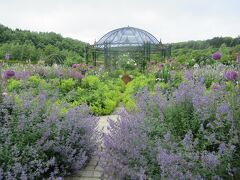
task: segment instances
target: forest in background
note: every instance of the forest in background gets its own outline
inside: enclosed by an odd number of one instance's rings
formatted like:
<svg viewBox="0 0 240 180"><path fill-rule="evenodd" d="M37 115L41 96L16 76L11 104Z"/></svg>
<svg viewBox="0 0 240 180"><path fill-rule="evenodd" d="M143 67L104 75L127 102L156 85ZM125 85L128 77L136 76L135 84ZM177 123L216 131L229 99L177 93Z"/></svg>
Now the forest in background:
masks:
<svg viewBox="0 0 240 180"><path fill-rule="evenodd" d="M64 61L69 61L70 64L72 60L79 62L83 61L84 57L84 51L86 43L82 42L83 41L76 40L69 38L65 38L60 35L53 32L32 32L30 31L17 29L13 30L5 26L0 24L0 59L4 59L7 52L10 54L10 59L15 60L22 61L26 61L31 60L29 61L35 62L41 60L50 60L52 55Z"/></svg>

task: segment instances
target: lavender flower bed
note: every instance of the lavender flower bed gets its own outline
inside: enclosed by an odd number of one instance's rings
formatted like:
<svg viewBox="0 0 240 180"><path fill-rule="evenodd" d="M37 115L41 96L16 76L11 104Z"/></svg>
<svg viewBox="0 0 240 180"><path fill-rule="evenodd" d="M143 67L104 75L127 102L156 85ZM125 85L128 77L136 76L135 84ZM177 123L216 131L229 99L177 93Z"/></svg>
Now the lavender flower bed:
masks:
<svg viewBox="0 0 240 180"><path fill-rule="evenodd" d="M23 93L25 94L8 96L4 97L0 105L0 179L34 179L51 178L55 179L68 174L74 170L82 168L94 152L96 145L97 136L95 132L97 118L91 115L90 115L88 107L84 106L73 108L66 112L64 112L64 105L54 105L55 99L49 98L46 92L40 92L38 96L34 96L29 92Z"/></svg>
<svg viewBox="0 0 240 180"><path fill-rule="evenodd" d="M163 94L161 90L158 90L152 95L146 90L139 92L137 100L138 110L131 112L124 111L120 113L119 121L115 122L110 120L109 134L105 135L104 140L105 149L101 156L105 161L102 166L111 179L163 179L227 179L232 178L238 179L240 176L240 148L239 144L240 114L240 93L238 85L234 82L226 82L231 84L230 88L224 86L225 81L218 87L210 91L206 89L205 84L201 81L195 81L190 79L181 84L177 90L171 94Z"/></svg>

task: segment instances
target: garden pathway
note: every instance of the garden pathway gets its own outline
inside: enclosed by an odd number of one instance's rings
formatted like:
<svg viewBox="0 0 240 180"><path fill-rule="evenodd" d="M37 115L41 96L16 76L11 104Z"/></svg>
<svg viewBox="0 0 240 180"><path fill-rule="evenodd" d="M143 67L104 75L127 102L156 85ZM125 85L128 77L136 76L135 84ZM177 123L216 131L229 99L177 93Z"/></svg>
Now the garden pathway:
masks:
<svg viewBox="0 0 240 180"><path fill-rule="evenodd" d="M100 165L100 163L102 159L96 156L95 156L91 158L89 162L85 168L72 174L71 176L63 178L66 180L107 180L108 178L104 175L103 170ZM118 115L116 114L123 108L117 108L113 115L105 116L101 116L98 125L98 130L103 133L108 133L108 128L107 130L108 122L108 118L110 118L114 120L117 120ZM101 151L103 147L103 145L102 138L99 143L99 150Z"/></svg>

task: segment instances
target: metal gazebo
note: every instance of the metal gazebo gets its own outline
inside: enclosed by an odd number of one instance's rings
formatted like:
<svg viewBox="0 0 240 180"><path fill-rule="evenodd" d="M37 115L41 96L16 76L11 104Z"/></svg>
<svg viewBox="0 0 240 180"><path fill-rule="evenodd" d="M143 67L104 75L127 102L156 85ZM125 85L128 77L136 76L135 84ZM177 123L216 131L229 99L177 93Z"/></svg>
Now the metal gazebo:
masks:
<svg viewBox="0 0 240 180"><path fill-rule="evenodd" d="M103 59L105 67L115 66L116 61L116 57L124 53L130 53L133 58L135 59L139 66L143 69L147 63L155 55L158 59L156 60L161 61L171 57L171 45L164 45L159 41L150 33L144 30L128 26L128 27L119 28L111 31L104 35L100 40L96 42L91 46L86 46L85 50L86 52L86 63L89 63L89 52L93 53L92 54L92 59L93 65L97 65L97 59Z"/></svg>

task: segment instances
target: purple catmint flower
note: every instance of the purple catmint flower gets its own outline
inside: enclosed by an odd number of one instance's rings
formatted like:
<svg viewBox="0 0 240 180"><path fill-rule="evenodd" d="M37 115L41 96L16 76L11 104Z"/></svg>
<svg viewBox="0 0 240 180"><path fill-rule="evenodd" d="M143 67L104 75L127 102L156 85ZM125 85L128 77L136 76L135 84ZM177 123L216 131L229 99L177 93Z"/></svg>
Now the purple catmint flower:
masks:
<svg viewBox="0 0 240 180"><path fill-rule="evenodd" d="M105 172L113 179L122 179L126 178L133 179L142 179L146 173L146 178L162 179L210 179L219 176L218 169L223 169L222 173L228 166L226 162L229 155L233 156L237 152L237 148L233 146L232 141L235 135L233 135L237 128L234 124L233 111L235 111L231 105L231 101L229 101L229 92L222 86L221 82L217 86L216 91L208 91L205 84L201 81L193 80L191 71L189 76L171 95L163 93L161 90L157 90L152 94L145 88L138 92L135 97L137 111L121 113L117 121L110 121L108 132L103 136L104 146L101 156L104 160L102 165ZM179 115L175 114L171 115L171 108L175 113L175 108L179 109L178 114L184 113L184 119L179 118L185 125L180 128L179 126L174 126L176 122L172 121ZM146 158L157 165L153 167L160 172L153 174L149 169L149 165L146 161ZM240 102L239 96L236 96L236 102ZM144 171L141 172L141 165ZM236 110L240 111L238 106ZM159 127L160 133L157 131ZM164 127L164 132L161 128ZM228 172L225 172L226 177Z"/></svg>
<svg viewBox="0 0 240 180"><path fill-rule="evenodd" d="M189 80L189 81L193 79L193 72L191 71L186 71L185 74L185 79Z"/></svg>
<svg viewBox="0 0 240 180"><path fill-rule="evenodd" d="M168 132L164 135L164 139L167 143L168 142L171 140L171 134L172 133Z"/></svg>
<svg viewBox="0 0 240 180"><path fill-rule="evenodd" d="M203 165L204 167L212 169L218 166L220 162L219 161L217 156L212 153L204 152L206 153L203 153L201 158L202 160Z"/></svg>
<svg viewBox="0 0 240 180"><path fill-rule="evenodd" d="M222 56L220 52L216 52L212 54L212 58L215 60L220 60Z"/></svg>
<svg viewBox="0 0 240 180"><path fill-rule="evenodd" d="M225 143L221 143L219 146L219 150L220 154L224 154L227 148Z"/></svg>
<svg viewBox="0 0 240 180"><path fill-rule="evenodd" d="M5 55L5 60L9 60L10 59L10 55L11 54L7 53Z"/></svg>
<svg viewBox="0 0 240 180"><path fill-rule="evenodd" d="M5 151L9 150L9 155L10 161L1 162L0 167L0 179L15 179L19 177L18 179L41 179L45 178L50 179L56 179L59 177L67 175L70 171L74 171L83 167L89 158L93 155L96 148L97 148L98 134L95 130L97 125L97 118L91 115L88 107L84 105L79 107L71 108L65 114L61 113L61 108L66 107L64 103L58 107L53 105L55 100L45 94L39 93L38 97L31 95L33 93L28 91L23 94L19 94L20 103L15 103L14 99L4 98L2 103L0 103L0 124L1 122L0 130L1 134L0 138L1 144L1 149ZM28 137L33 137L29 143L24 147L18 145L26 142ZM12 132L18 132L20 137L17 142L13 137L14 133ZM14 119L11 114L7 113L9 108L11 109ZM24 108L26 104L32 104L28 108ZM12 126L6 125L10 123L13 124Z"/></svg>
<svg viewBox="0 0 240 180"><path fill-rule="evenodd" d="M228 80L233 81L237 80L238 76L238 73L235 71L232 70L230 71L225 72L224 77Z"/></svg>
<svg viewBox="0 0 240 180"><path fill-rule="evenodd" d="M4 73L4 78L7 79L11 78L11 77L15 76L15 72L12 70L6 70Z"/></svg>
<svg viewBox="0 0 240 180"><path fill-rule="evenodd" d="M24 72L17 72L16 71L15 76L17 80L23 79L26 79L30 77L30 72L22 71Z"/></svg>
<svg viewBox="0 0 240 180"><path fill-rule="evenodd" d="M183 142L185 149L190 149L192 142L193 135L191 129L185 136L183 140Z"/></svg>

